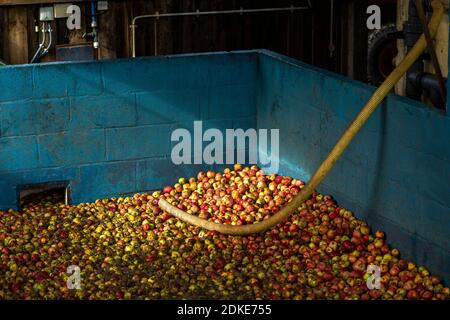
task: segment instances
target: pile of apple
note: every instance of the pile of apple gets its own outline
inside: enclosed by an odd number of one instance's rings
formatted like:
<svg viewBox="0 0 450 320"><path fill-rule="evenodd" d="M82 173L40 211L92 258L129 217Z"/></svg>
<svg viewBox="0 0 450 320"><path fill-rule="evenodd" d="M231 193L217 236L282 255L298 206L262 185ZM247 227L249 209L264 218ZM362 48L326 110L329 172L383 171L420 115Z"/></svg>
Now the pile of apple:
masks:
<svg viewBox="0 0 450 320"><path fill-rule="evenodd" d="M233 169L227 169L222 173L200 172L197 177L186 180L182 178L173 186L167 186L160 192L137 194L132 197L105 199L73 206L64 204L57 196L51 195L27 201L20 212L0 212L0 299L364 299L450 299L450 291L424 267L401 259L397 249L389 248L382 231L371 232L366 223L355 218L352 212L338 206L332 197L315 193L285 222L260 235L243 237L223 235L186 224L160 209L157 202L161 196L187 212L215 222L236 225L256 223L272 215L297 194L304 185L302 181L279 175L266 175L256 166L246 168L236 164ZM77 265L81 272L81 289L69 289L67 267ZM367 284L373 277L368 271L368 265L378 266L380 273L379 290Z"/></svg>

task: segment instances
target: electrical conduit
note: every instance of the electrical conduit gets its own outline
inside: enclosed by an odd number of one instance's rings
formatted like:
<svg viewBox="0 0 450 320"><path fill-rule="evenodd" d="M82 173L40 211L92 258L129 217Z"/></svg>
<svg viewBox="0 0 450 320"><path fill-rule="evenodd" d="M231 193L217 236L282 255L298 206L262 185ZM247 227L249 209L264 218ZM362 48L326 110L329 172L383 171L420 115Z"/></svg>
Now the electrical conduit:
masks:
<svg viewBox="0 0 450 320"><path fill-rule="evenodd" d="M209 230L231 235L246 235L260 233L264 232L269 229L286 220L302 203L308 199L316 188L327 175L337 161L350 143L377 107L380 104L406 72L420 56L427 46L425 36L422 34L418 41L403 60L375 92L364 107L349 126L327 157L309 181L291 201L277 213L264 221L254 224L237 226L233 225L215 223L187 213L173 206L164 199L159 199L159 206L164 210L178 218L186 222L203 228ZM433 38L436 35L438 27L443 16L444 8L439 0L432 0L433 14L429 24L430 33Z"/></svg>
<svg viewBox="0 0 450 320"><path fill-rule="evenodd" d="M41 52L45 45L46 39L46 24L44 21L42 24L42 30L43 36L42 41L39 45L38 48L33 57L30 61L30 64L34 63L37 58L41 56Z"/></svg>

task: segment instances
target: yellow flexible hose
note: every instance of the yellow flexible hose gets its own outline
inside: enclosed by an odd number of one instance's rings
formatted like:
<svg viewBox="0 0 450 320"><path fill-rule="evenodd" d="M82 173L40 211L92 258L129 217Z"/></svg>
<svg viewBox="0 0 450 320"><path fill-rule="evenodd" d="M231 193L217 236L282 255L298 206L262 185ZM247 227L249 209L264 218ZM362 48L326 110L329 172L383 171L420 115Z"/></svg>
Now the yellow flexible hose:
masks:
<svg viewBox="0 0 450 320"><path fill-rule="evenodd" d="M364 107L349 126L327 157L309 181L293 199L277 213L264 221L254 224L237 226L233 225L215 223L187 213L173 206L165 200L161 198L158 205L164 210L178 218L188 223L204 228L204 229L217 231L224 234L237 235L246 235L264 232L269 229L286 220L302 203L308 199L316 188L326 176L331 169L358 132L378 106L389 93L395 85L418 58L422 54L426 47L426 40L423 34L422 35L412 49L410 50L405 58L387 78L379 88L375 92ZM433 14L429 24L430 35L434 38L443 15L444 9L439 0L432 0Z"/></svg>

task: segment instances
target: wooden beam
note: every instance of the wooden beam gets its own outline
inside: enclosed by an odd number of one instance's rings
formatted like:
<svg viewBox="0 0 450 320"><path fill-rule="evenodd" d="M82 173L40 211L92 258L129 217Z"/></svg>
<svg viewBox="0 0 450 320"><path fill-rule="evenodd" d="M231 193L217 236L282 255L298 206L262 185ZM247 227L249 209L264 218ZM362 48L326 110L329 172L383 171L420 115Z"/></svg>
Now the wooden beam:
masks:
<svg viewBox="0 0 450 320"><path fill-rule="evenodd" d="M9 43L9 64L22 64L28 62L28 40L27 17L27 11L25 7L16 7L8 9L8 23L7 27L8 32L6 36Z"/></svg>
<svg viewBox="0 0 450 320"><path fill-rule="evenodd" d="M7 36L7 32L6 32L8 24L8 16L6 8L0 8L0 60L4 60L2 61L5 62L9 61L9 44Z"/></svg>
<svg viewBox="0 0 450 320"><path fill-rule="evenodd" d="M0 6L24 5L47 4L63 3L80 2L86 2L89 0L0 0Z"/></svg>
<svg viewBox="0 0 450 320"><path fill-rule="evenodd" d="M100 46L98 51L99 53L99 59L112 59L117 58L117 41L116 41L118 34L117 30L119 29L117 23L116 14L119 10L118 9L118 4L112 2L108 11L104 14L99 17L99 44Z"/></svg>

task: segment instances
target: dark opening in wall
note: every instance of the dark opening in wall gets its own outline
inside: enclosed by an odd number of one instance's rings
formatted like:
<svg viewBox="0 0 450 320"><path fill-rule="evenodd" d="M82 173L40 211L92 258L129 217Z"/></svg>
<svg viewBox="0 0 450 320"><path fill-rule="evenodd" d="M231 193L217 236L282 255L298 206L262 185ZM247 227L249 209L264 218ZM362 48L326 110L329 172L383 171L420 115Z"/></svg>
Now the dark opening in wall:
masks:
<svg viewBox="0 0 450 320"><path fill-rule="evenodd" d="M22 185L17 187L17 192L19 207L20 210L26 205L31 202L40 201L44 201L46 197L51 197L52 201L61 202L65 204L70 204L71 196L70 183L67 181L62 181L60 182L53 182L34 184Z"/></svg>

